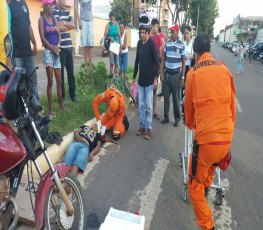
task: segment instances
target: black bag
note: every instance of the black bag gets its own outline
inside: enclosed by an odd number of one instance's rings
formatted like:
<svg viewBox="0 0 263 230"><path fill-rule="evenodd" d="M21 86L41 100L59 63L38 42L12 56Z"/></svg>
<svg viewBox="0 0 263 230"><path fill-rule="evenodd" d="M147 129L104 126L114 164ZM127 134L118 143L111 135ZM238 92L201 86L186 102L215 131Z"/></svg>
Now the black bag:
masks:
<svg viewBox="0 0 263 230"><path fill-rule="evenodd" d="M127 116L125 115L123 119L123 122L126 132L129 128L129 122Z"/></svg>

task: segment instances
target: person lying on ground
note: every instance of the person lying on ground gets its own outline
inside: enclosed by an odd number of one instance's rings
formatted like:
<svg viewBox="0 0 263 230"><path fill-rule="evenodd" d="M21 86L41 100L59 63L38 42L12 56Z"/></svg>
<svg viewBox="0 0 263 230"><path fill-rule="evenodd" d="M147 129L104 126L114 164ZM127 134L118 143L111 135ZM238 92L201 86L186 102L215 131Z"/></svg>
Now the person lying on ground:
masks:
<svg viewBox="0 0 263 230"><path fill-rule="evenodd" d="M92 161L94 156L98 154L100 152L102 144L102 135L98 132L98 128L96 123L95 122L92 126L86 125L82 126L74 132L74 138L73 142L69 145L66 151L64 162L67 165L72 166L72 170L71 171L74 176L77 176L78 172L81 171L83 172L86 169L87 163Z"/></svg>

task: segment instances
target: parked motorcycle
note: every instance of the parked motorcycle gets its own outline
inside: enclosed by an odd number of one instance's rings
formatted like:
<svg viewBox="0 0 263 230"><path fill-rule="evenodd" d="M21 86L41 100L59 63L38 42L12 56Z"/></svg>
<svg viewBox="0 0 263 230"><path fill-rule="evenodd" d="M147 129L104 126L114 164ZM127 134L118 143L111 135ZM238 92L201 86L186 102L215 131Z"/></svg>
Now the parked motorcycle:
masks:
<svg viewBox="0 0 263 230"><path fill-rule="evenodd" d="M11 70L4 64L0 63L6 69L0 73L0 112L3 118L12 121L13 126L2 120L0 123L0 218L4 230L10 230L15 229L19 216L19 209L15 198L17 193L24 169L25 168L29 169L27 173L32 175L32 161L40 178L40 180L35 195L35 202L32 206L35 216L35 226L37 230L42 229L54 230L55 229L85 229L86 223L85 205L81 188L75 177L70 173L71 167L64 164L60 164L53 166L47 153L47 150L43 142L48 133L48 124L50 120L49 116L44 116L38 115L42 109L39 103L33 96L29 94L26 86L26 82L29 77L22 67ZM43 154L49 167L48 171L43 173L37 161L37 157ZM11 45L10 40L6 37L5 42L6 55L9 56L11 52ZM30 195L32 204L32 198Z"/></svg>

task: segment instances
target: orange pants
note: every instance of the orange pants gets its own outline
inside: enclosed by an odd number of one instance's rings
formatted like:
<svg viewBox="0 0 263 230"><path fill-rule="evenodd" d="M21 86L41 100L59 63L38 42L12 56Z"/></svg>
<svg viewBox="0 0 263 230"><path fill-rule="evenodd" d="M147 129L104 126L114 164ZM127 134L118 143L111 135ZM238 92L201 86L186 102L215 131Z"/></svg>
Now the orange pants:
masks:
<svg viewBox="0 0 263 230"><path fill-rule="evenodd" d="M198 226L205 230L213 229L214 223L212 213L206 200L205 193L205 188L210 187L213 181L213 177L215 170L215 166L212 164L217 163L224 158L227 154L230 148L230 144L220 145L203 144L199 146L199 150L198 155L196 177L191 182L192 168L192 154L190 159L189 172L190 178L189 176L188 184L189 194L192 201L193 206L197 221Z"/></svg>
<svg viewBox="0 0 263 230"><path fill-rule="evenodd" d="M118 102L116 98L115 98L113 99L112 99L107 110L101 120L101 124L106 127L107 130L113 127L113 135L118 135L123 136L124 132L125 132L125 128L123 123L123 119L125 115L126 110L125 107L121 109L118 106Z"/></svg>

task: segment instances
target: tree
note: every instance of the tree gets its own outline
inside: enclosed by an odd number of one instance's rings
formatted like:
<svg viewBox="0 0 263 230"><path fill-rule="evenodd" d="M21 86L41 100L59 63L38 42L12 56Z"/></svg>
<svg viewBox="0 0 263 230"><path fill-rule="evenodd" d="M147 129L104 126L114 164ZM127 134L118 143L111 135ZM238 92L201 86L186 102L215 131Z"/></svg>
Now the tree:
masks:
<svg viewBox="0 0 263 230"><path fill-rule="evenodd" d="M111 7L111 8L115 15L116 20L124 22L125 25L127 25L131 23L132 11L132 0L114 0L110 3Z"/></svg>
<svg viewBox="0 0 263 230"><path fill-rule="evenodd" d="M212 40L213 36L213 29L215 22L216 17L218 17L218 11L217 0L193 0L191 4L190 11L190 17L193 25L197 26L197 20L198 22L198 31L196 32L203 32L208 34L208 35ZM198 8L199 10L199 19L198 16Z"/></svg>

